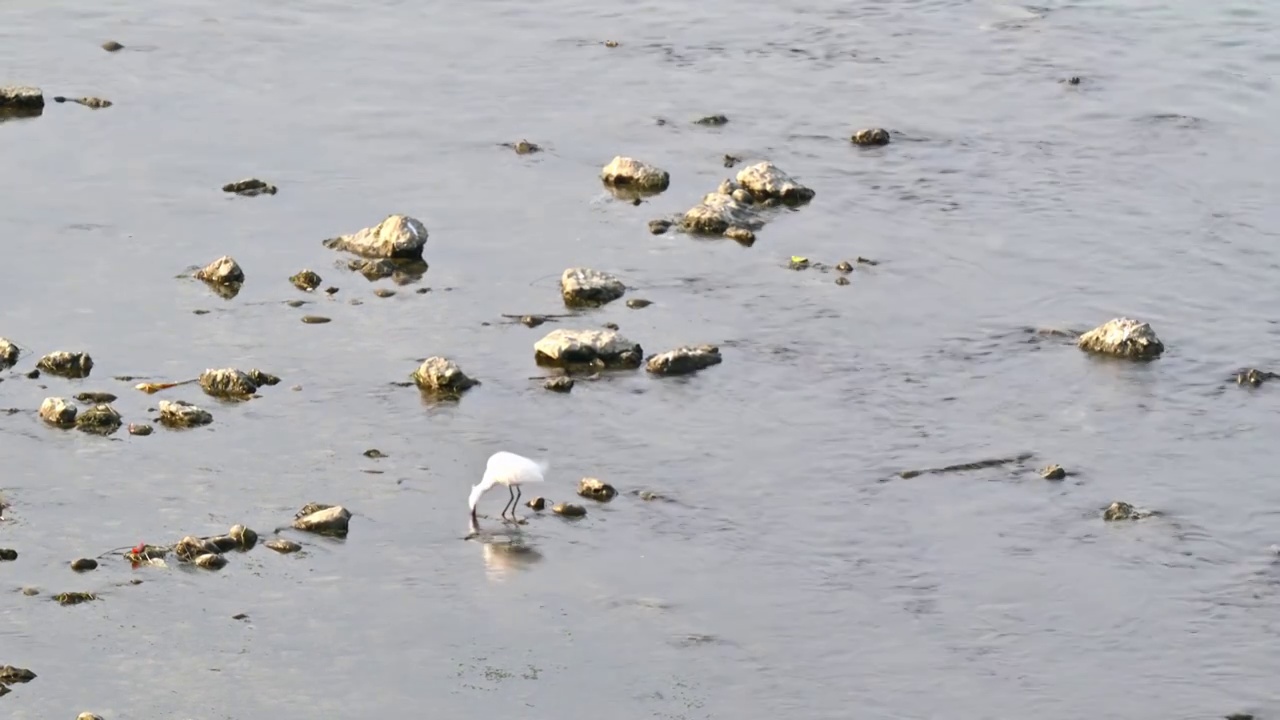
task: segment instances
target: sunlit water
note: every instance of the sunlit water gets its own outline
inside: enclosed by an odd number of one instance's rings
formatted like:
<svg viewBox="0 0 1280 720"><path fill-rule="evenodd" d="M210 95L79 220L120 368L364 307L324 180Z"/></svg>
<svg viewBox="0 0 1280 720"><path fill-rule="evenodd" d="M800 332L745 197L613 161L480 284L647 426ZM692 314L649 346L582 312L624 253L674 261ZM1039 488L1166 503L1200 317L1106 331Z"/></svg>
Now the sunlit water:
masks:
<svg viewBox="0 0 1280 720"><path fill-rule="evenodd" d="M207 718L433 715L547 718L1200 718L1280 711L1280 576L1273 448L1280 388L1242 389L1224 381L1239 365L1280 366L1275 118L1280 12L1265 2L1053 3L1037 8L997 2L731 3L230 3L0 4L1 81L40 85L48 96L102 95L116 104L104 111L51 103L41 118L0 123L1 332L31 353L0 384L0 405L23 411L0 419L1 489L11 504L0 538L21 557L0 567L0 663L32 668L40 677L0 700L6 717ZM217 573L130 566L117 558L82 576L65 563L121 546L220 532L239 521L268 534L307 501L342 503L356 512L347 541L310 538L299 556L256 549ZM646 220L685 210L726 176L723 154L771 160L818 192L813 204L772 221L753 246L647 233ZM623 372L558 395L541 389L531 345L549 329L612 323L651 353L686 343L720 343L725 363L685 380ZM534 513L518 534L496 522L502 490L484 500L481 538L467 541L466 492L497 448L549 458L548 498L567 501L583 474L606 478L624 493L578 522ZM320 240L374 224L393 211L420 217L431 230L425 279L383 299ZM145 421L158 398L190 399L216 414L208 429L105 439L43 427L33 412L44 396L111 390L127 421ZM1124 313L1150 321L1170 349L1151 365L1100 361L1026 327L1087 328ZM576 264L614 272L654 306L634 311L620 303L536 329L503 321L502 313L561 312L555 278ZM146 397L114 375L179 380L218 366L259 367L285 378L248 404L220 404L189 386ZM444 353L484 382L455 406L430 405L402 383L421 357ZM639 207L611 199L596 175L618 153L669 169L672 187ZM249 282L230 302L178 274L227 253L243 264ZM88 381L22 377L40 353L86 349L97 362ZM1035 452L1025 465L900 480L897 471ZM832 264L859 255L880 260L837 287L834 274L785 269L792 254ZM1099 509L1118 498L1168 513L1147 523L1104 525ZM285 278L308 266L342 289L334 298L301 295ZM280 185L274 197L230 198L217 188L251 174ZM846 138L867 125L896 130L891 146L859 150ZM65 589L99 592L99 602L62 608L47 598ZM1062 484L1041 481L1035 469L1056 461L1075 473ZM498 144L528 138L546 152L522 157ZM691 124L711 112L731 118L722 129ZM628 492L646 488L674 500L644 502Z"/></svg>

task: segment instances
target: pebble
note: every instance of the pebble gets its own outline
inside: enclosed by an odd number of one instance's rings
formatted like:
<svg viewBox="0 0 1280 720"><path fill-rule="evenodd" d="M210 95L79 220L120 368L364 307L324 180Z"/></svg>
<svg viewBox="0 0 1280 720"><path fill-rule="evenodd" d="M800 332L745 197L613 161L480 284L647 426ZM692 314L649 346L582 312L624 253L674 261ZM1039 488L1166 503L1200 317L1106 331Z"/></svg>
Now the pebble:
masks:
<svg viewBox="0 0 1280 720"><path fill-rule="evenodd" d="M312 315L306 315L301 318L302 322L306 324L325 324L331 322L331 319L327 317Z"/></svg>

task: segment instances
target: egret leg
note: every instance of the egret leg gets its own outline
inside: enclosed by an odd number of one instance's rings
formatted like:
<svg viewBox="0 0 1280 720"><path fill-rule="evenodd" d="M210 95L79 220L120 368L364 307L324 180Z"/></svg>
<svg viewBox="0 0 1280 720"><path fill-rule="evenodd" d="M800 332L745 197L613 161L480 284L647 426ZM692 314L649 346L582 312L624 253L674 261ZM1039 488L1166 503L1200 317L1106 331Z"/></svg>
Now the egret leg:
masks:
<svg viewBox="0 0 1280 720"><path fill-rule="evenodd" d="M504 505L504 509L500 515L500 517L505 517L509 506L513 506L515 501L515 496L514 489L510 486L508 486L509 492L510 497L508 503Z"/></svg>
<svg viewBox="0 0 1280 720"><path fill-rule="evenodd" d="M522 491L519 486L516 486L515 491L515 500L512 506L511 515L513 520L515 520L517 524L520 523L516 515L516 510L518 506Z"/></svg>

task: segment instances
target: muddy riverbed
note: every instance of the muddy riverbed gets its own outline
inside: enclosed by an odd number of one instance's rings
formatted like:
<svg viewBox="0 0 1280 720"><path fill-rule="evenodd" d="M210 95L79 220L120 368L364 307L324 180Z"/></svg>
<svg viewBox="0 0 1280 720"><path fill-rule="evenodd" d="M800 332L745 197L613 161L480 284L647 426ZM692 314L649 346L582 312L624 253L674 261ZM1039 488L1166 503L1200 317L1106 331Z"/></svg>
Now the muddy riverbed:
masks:
<svg viewBox="0 0 1280 720"><path fill-rule="evenodd" d="M1 84L39 85L49 102L40 117L1 121L0 334L23 347L19 366L0 374L0 474L0 546L19 553L0 565L0 660L38 675L0 698L6 718L220 718L406 715L675 718L881 717L1212 718L1235 712L1277 714L1280 487L1271 476L1280 383L1245 388L1227 380L1241 366L1280 370L1276 113L1278 10L1254 4L997 3L638 4L252 4L237 0L209 7L18 2L0 7ZM553 329L597 329L609 322L649 353L711 342L724 361L685 378L622 370L549 393L532 346ZM309 501L340 503L354 514L345 540L281 531L304 551L231 553L223 570L132 566L115 553L84 574L67 564L117 548L220 533L241 522L267 536ZM685 212L741 167L768 159L817 193L807 206L776 211L751 243L648 231L648 221ZM465 499L489 455L500 448L551 461L545 497L586 506L580 520L533 512L518 533L496 521L504 490L482 502L481 537L469 541ZM35 415L43 398L110 391L125 422L149 422L160 399L193 401L214 415L208 427L103 436L49 427ZM425 275L368 281L321 241L377 224L393 212L419 218L429 230ZM1099 359L1035 328L1087 329L1126 314L1152 323L1168 350L1147 364ZM147 396L137 382L182 380L218 367L259 368L282 379L250 402L217 401L190 384ZM668 171L669 188L634 205L607 192L599 171L620 154ZM627 284L626 296L599 308L566 310L557 283L570 266L607 271ZM478 381L457 403L432 401L404 382L425 357L447 356ZM52 350L89 351L95 363L87 379L24 376ZM184 274L231 254L246 278L230 300ZM1164 513L1137 523L1104 523L1101 510L1117 499ZM1027 454L1021 463L903 478L900 472ZM605 505L573 496L584 475L609 481L620 494ZM893 132L888 146L855 147L852 132L880 126ZM253 176L279 189L250 198L220 188ZM578 314L531 328L502 316ZM324 279L312 293L288 282L305 268ZM52 102L52 96L109 98L110 108ZM98 599L62 607L51 596L79 590ZM1071 474L1049 482L1037 470L1054 462Z"/></svg>

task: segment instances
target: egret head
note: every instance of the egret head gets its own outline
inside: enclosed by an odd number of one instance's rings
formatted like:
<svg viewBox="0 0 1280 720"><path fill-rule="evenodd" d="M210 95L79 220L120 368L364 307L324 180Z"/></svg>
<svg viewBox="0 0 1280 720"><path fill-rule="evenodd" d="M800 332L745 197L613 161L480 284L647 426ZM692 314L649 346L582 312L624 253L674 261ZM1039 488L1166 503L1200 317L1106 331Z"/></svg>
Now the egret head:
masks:
<svg viewBox="0 0 1280 720"><path fill-rule="evenodd" d="M478 502L487 489L483 485L477 484L472 487L469 498L469 507L471 515L473 519L476 517L476 509Z"/></svg>

